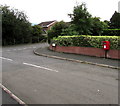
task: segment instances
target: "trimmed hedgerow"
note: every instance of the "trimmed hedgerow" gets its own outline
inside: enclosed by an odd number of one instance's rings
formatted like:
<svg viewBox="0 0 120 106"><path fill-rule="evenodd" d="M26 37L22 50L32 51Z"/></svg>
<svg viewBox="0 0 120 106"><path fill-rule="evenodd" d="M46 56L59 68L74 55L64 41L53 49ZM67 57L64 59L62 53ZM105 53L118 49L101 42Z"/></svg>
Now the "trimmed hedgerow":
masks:
<svg viewBox="0 0 120 106"><path fill-rule="evenodd" d="M102 35L105 36L120 36L120 29L104 29Z"/></svg>
<svg viewBox="0 0 120 106"><path fill-rule="evenodd" d="M53 42L60 46L76 46L85 47L89 47L102 48L102 41L110 41L110 48L113 49L119 49L120 51L119 39L120 37L118 36L96 36L82 35L76 35L72 36L60 36L56 38L53 38L52 42Z"/></svg>

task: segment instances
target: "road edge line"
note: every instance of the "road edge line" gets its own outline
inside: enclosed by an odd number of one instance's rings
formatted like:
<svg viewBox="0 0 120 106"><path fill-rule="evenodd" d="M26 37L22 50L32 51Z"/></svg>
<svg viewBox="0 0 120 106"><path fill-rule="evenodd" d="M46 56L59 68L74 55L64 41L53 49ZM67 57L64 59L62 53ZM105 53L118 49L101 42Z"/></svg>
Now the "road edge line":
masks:
<svg viewBox="0 0 120 106"><path fill-rule="evenodd" d="M25 106L29 106L19 98L14 94L7 88L3 85L0 83L0 87L8 94L11 96L9 97L12 97L17 103L18 101L18 104Z"/></svg>
<svg viewBox="0 0 120 106"><path fill-rule="evenodd" d="M47 57L52 58L63 60L71 61L74 62L87 64L94 65L98 66L103 67L109 68L116 69L120 70L120 67L117 67L108 65L95 63L91 62L78 60L66 58L61 57L57 56L50 55L42 54L41 54L35 51L38 49L34 49L36 50L33 50L33 52L35 55Z"/></svg>

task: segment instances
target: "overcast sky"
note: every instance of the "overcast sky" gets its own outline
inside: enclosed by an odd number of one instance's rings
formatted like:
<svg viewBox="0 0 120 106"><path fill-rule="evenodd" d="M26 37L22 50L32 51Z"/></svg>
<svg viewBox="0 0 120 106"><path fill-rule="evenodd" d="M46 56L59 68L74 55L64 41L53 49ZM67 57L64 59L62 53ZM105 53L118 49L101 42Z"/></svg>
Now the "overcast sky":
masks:
<svg viewBox="0 0 120 106"><path fill-rule="evenodd" d="M24 11L25 13L28 17L30 22L32 23L39 24L41 22L46 21L50 21L55 20L60 21L62 20L67 22L71 20L70 19L67 14L72 13L74 6L76 6L77 3L82 4L80 3L85 2L89 12L93 16L100 17L102 21L103 20L110 20L110 19L115 11L118 11L118 3L120 0L0 0L0 4L5 5L5 4L13 8L15 8L21 11Z"/></svg>

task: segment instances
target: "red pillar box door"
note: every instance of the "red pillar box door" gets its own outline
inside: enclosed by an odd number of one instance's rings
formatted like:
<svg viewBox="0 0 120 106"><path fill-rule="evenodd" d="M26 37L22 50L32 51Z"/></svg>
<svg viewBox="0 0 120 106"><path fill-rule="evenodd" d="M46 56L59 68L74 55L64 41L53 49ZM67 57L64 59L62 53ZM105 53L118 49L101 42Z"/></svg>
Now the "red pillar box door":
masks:
<svg viewBox="0 0 120 106"><path fill-rule="evenodd" d="M109 50L110 48L110 42L108 41L103 41L103 49L105 50Z"/></svg>

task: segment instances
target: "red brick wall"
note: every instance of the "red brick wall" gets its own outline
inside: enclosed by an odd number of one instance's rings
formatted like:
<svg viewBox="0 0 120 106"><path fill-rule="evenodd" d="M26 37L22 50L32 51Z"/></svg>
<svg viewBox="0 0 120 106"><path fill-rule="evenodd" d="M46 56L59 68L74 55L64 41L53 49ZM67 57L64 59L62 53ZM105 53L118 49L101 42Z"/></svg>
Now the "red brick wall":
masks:
<svg viewBox="0 0 120 106"><path fill-rule="evenodd" d="M105 51L102 49L98 48L84 47L70 47L58 46L54 47L50 46L49 48L52 50L59 52L71 53L80 54L92 56L101 57L105 57ZM120 59L120 56L118 52L120 52L120 50L109 50L107 54L107 57L110 58L116 59Z"/></svg>
<svg viewBox="0 0 120 106"><path fill-rule="evenodd" d="M108 55L109 58L120 59L120 50L109 50Z"/></svg>

